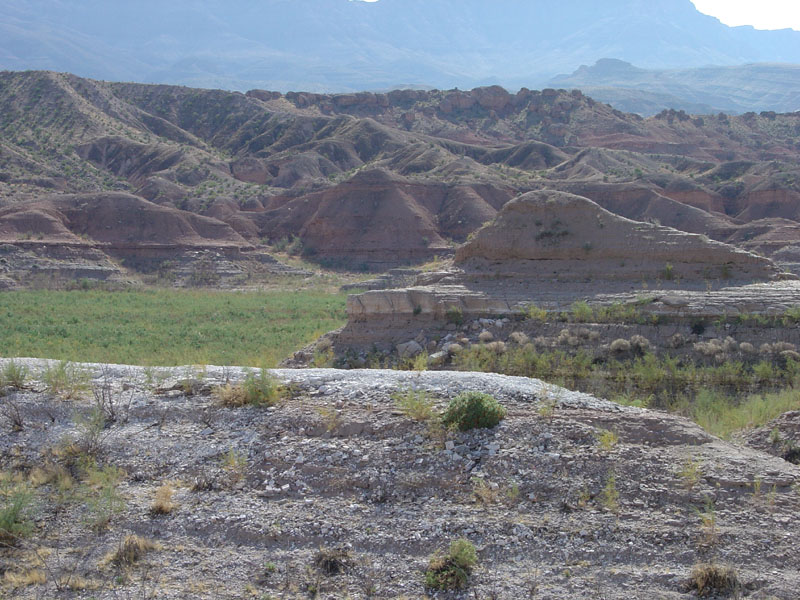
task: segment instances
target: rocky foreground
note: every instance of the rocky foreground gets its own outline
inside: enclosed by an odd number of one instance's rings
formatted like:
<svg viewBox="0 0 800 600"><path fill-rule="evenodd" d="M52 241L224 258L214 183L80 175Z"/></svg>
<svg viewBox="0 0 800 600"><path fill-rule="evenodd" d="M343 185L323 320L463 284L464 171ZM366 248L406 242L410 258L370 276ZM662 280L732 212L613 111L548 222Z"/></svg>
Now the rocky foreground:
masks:
<svg viewBox="0 0 800 600"><path fill-rule="evenodd" d="M795 517L800 504L800 468L768 453L715 439L684 418L623 406L528 379L476 373L312 370L273 370L288 391L276 406L225 408L212 389L247 377L243 368L147 368L123 366L79 365L89 376L88 390L62 388L59 396L40 381L47 361L23 359L32 376L21 390L8 389L1 401L0 465L6 482L27 480L35 496L35 521L30 534L0 551L1 597L12 598L580 598L695 598L689 577L696 565L732 566L739 581L738 594L752 598L796 599L800 583L800 525ZM398 408L393 395L411 389L429 393L439 409L462 390L491 392L508 410L507 417L495 428L452 433L413 419ZM423 574L432 555L462 536L477 546L478 563L464 591L444 592L425 589ZM142 550L123 559L113 554L130 533L143 539ZM99 430L90 425L91 410L112 405L114 418ZM92 469L107 476L85 478ZM74 482L65 488L65 469Z"/></svg>

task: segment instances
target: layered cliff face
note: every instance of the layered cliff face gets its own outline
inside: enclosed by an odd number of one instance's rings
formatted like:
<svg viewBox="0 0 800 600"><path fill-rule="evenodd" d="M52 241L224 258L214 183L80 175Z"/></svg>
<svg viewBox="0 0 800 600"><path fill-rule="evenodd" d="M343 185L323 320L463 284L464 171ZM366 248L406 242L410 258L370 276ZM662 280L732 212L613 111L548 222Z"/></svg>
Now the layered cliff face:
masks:
<svg viewBox="0 0 800 600"><path fill-rule="evenodd" d="M780 272L772 261L701 236L650 223L636 222L609 212L587 198L562 192L546 190L523 195L505 205L493 222L478 231L473 239L456 251L455 265L465 271L465 277L474 277L476 273L492 277L521 277L562 281L621 280L705 280L722 279L734 281L769 280Z"/></svg>

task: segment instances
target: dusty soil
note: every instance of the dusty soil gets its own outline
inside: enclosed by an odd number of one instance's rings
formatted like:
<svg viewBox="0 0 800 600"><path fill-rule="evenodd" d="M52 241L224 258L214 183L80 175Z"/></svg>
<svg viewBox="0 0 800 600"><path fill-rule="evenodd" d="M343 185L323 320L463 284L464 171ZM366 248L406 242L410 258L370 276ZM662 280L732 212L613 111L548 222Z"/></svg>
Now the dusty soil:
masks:
<svg viewBox="0 0 800 600"><path fill-rule="evenodd" d="M793 599L800 588L798 522L800 468L768 453L717 440L682 417L625 407L529 379L476 373L308 370L273 370L292 392L275 407L222 408L211 392L215 386L244 379L243 369L222 367L159 369L119 366L79 365L90 374L91 389L114 402L116 417L98 435L97 464L123 470L117 490L125 506L109 515L107 528L90 528L93 511L83 495L58 492L53 482L36 487L36 517L32 534L0 554L4 596L10 598L378 598L692 598L687 582L694 565L713 562L735 568L745 597ZM3 412L0 461L3 471L25 478L48 461L65 465L65 446L86 442L87 426L79 424L97 403L91 390L72 400L52 395L39 380L46 361L23 359L34 376L22 390L9 390L1 400ZM440 409L461 390L492 392L509 412L496 428L442 433L399 412L391 394L412 388L429 392ZM479 562L463 592L437 592L424 588L423 575L431 556L461 536L477 546ZM126 568L101 563L131 533L157 544L143 557ZM158 489L167 481L174 488L174 509L161 516L150 512ZM325 572L316 558L334 549L344 553L339 574ZM30 569L43 571L45 583L14 586L12 575ZM22 429L13 431L14 407L19 411ZM86 486L74 464L75 490Z"/></svg>

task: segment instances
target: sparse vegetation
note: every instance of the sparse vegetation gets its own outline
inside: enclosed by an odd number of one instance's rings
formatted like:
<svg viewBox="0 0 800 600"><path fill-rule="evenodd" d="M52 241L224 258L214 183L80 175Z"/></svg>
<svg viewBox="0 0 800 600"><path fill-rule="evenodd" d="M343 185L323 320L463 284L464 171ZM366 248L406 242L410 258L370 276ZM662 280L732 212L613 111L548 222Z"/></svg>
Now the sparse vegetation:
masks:
<svg viewBox="0 0 800 600"><path fill-rule="evenodd" d="M491 395L478 392L467 392L457 396L451 400L442 417L442 421L445 426L455 426L462 431L478 428L490 428L495 426L505 417L506 411Z"/></svg>
<svg viewBox="0 0 800 600"><path fill-rule="evenodd" d="M149 511L155 515L164 515L169 514L176 508L176 504L172 500L175 490L172 484L167 482L163 484L157 489L154 500Z"/></svg>
<svg viewBox="0 0 800 600"><path fill-rule="evenodd" d="M416 390L410 388L392 393L392 398L395 402L399 410L408 417L419 422L426 422L432 420L437 414L435 409L434 400L430 393L423 390Z"/></svg>

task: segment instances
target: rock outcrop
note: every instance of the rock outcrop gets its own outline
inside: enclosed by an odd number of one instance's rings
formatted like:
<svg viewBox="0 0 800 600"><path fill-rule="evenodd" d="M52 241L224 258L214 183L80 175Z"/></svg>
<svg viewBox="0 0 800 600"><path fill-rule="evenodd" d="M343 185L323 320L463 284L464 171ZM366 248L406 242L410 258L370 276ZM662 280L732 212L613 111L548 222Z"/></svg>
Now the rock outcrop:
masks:
<svg viewBox="0 0 800 600"><path fill-rule="evenodd" d="M704 237L649 223L636 222L609 212L587 198L562 192L547 190L526 194L506 204L494 221L477 232L473 239L456 251L455 265L465 271L464 277L506 277L561 281L666 280L710 280L749 281L774 279L781 271L769 260Z"/></svg>

